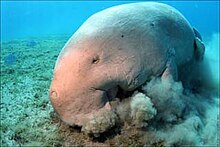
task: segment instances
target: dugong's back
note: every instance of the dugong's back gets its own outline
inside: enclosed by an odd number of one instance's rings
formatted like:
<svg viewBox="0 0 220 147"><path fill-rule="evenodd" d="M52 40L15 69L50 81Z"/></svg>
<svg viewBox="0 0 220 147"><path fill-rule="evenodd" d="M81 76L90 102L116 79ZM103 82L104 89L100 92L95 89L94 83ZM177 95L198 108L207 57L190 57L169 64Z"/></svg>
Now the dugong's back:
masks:
<svg viewBox="0 0 220 147"><path fill-rule="evenodd" d="M118 44L127 50L131 54L135 55L139 58L138 62L148 64L144 67L147 67L146 71L150 74L161 74L169 57L175 54L175 61L178 67L192 59L193 55L194 34L192 29L187 21L182 14L172 7L168 6L169 5L153 2L144 2L140 3L125 4L106 9L95 14L88 19L72 37L72 42L75 42L83 37L90 38L95 38L98 40L100 37L106 48L109 46L115 46ZM110 52L114 52L114 49L111 48ZM113 44L111 40L115 40Z"/></svg>

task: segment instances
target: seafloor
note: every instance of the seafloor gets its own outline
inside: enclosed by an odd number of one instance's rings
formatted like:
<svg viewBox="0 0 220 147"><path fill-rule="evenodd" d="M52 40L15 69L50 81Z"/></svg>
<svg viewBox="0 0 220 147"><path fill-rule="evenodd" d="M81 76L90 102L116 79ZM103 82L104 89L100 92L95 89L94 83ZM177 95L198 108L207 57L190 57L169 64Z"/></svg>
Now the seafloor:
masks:
<svg viewBox="0 0 220 147"><path fill-rule="evenodd" d="M120 135L113 132L103 135L103 137L98 139L94 139L80 132L78 128L71 127L61 122L54 112L48 97L48 91L52 79L53 69L60 50L68 39L68 36L52 36L45 38L38 38L20 39L2 43L1 50L1 123L0 127L1 141L1 146L57 146L64 145L68 146L72 145L83 146L98 146L102 145L125 146L136 146L141 145L141 140L140 140L137 132L128 127L125 129L120 131ZM163 144L160 140L158 143L152 143L152 146L160 146Z"/></svg>

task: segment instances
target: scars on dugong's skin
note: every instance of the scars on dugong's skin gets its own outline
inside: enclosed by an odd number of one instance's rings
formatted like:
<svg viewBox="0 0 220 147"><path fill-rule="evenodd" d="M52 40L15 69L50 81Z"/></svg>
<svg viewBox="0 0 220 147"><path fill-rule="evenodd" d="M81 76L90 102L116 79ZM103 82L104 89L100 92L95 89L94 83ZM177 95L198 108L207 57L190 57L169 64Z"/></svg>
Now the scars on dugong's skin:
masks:
<svg viewBox="0 0 220 147"><path fill-rule="evenodd" d="M195 63L202 59L204 52L204 46L200 35L197 30L193 29L183 15L174 8L164 4L153 2L141 2L121 5L109 8L99 12L93 15L85 21L82 25L73 35L63 48L57 60L54 71L54 75L50 90L50 99L55 110L62 120L70 125L77 125L82 126L96 114L104 110L110 110L112 106L108 103L115 99L120 91L127 92L131 92L143 84L153 76L160 76L163 78L172 78L176 80L179 78L178 71L183 65Z"/></svg>

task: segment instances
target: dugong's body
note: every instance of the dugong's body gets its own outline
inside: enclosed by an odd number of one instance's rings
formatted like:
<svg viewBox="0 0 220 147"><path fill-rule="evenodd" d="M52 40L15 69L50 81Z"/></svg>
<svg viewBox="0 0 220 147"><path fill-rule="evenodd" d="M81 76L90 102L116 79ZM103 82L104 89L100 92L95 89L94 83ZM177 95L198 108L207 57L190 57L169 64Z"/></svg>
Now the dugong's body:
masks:
<svg viewBox="0 0 220 147"><path fill-rule="evenodd" d="M107 103L117 96L118 89L125 91L132 91L136 89L152 77L157 76L178 78L178 70L183 66L197 59L197 54L202 52L197 48L195 39L198 39L188 21L175 9L165 4L150 2L126 4L109 8L93 15L80 27L66 44L59 56L54 71L54 77L51 85L50 94L51 101L54 108L62 120L71 125L78 125L82 126L87 120L100 111L106 109L112 109Z"/></svg>

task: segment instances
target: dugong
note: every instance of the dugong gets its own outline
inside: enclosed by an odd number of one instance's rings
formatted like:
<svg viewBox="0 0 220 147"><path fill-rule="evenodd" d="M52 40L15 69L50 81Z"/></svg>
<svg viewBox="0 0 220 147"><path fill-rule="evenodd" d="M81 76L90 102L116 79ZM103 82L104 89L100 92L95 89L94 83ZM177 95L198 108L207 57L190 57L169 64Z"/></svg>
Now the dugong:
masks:
<svg viewBox="0 0 220 147"><path fill-rule="evenodd" d="M109 8L96 13L87 19L68 41L63 48L59 56L55 65L53 78L50 89L50 99L54 109L63 121L70 125L74 125L83 126L94 114L98 114L102 110L111 109L109 102L122 95L121 93L131 92L135 90L153 77L172 78L177 81L181 73L177 72L183 67L201 60L204 53L204 46L202 42L200 34L194 29L179 11L172 7L165 4L154 2L140 2L120 5Z"/></svg>

